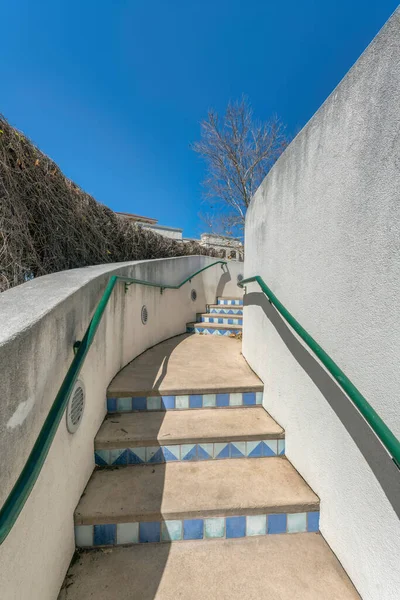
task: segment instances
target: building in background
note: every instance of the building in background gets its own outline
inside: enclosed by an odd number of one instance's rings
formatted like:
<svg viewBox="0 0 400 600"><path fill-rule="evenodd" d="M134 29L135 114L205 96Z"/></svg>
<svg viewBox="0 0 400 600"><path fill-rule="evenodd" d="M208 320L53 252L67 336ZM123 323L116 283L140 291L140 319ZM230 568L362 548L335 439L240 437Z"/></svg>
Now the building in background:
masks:
<svg viewBox="0 0 400 600"><path fill-rule="evenodd" d="M130 213L118 212L116 214L121 217L139 225L145 229L149 229L165 237L184 242L196 242L207 248L212 248L219 252L221 257L239 261L244 261L244 247L242 241L238 238L236 238L209 233L205 233L201 234L200 239L190 238L183 238L183 229L174 227L159 225L157 219L142 216Z"/></svg>
<svg viewBox="0 0 400 600"><path fill-rule="evenodd" d="M244 261L244 247L242 241L238 238L208 233L201 234L200 244L208 248L213 248L221 253L221 257L239 261Z"/></svg>
<svg viewBox="0 0 400 600"><path fill-rule="evenodd" d="M129 220L132 222L136 223L146 229L149 229L165 237L177 240L182 241L183 233L183 229L178 228L159 225L157 219L150 218L134 214L129 213L117 212L116 214L121 217Z"/></svg>

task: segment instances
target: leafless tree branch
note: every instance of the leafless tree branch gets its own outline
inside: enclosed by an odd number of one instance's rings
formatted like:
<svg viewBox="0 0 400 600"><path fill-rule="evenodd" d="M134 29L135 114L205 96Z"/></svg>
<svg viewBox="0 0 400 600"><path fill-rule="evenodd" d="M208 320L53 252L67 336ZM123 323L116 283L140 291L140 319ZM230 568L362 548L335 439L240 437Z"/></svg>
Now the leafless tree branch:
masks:
<svg viewBox="0 0 400 600"><path fill-rule="evenodd" d="M193 149L206 161L207 177L203 183L205 190L205 197L211 211L205 221L213 231L226 235L243 235L245 216L252 197L266 175L289 143L282 123L275 115L266 122L262 123L254 119L252 109L245 97L241 101L229 104L222 121L214 110L210 110L207 118L201 124L201 139L193 145Z"/></svg>

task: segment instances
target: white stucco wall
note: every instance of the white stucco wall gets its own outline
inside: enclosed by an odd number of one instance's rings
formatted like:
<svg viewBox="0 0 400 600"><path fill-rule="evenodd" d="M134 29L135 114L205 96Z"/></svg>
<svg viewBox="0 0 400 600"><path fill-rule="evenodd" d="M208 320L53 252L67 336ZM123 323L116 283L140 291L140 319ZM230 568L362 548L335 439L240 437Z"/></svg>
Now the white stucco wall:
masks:
<svg viewBox="0 0 400 600"><path fill-rule="evenodd" d="M194 320L197 312L205 311L206 303L213 303L217 294L236 295L236 271L226 275L218 265L205 271L179 290L167 290L161 295L159 289L133 284L125 295L123 283L117 283L81 373L86 389L86 408L80 428L74 435L68 433L63 418L40 476L23 510L11 532L0 548L0 597L5 600L55 600L74 551L73 512L94 467L93 439L106 413L105 398L107 385L122 367L147 348L167 338L185 332L187 322ZM62 272L40 278L0 294L0 506L6 499L26 460L73 357L73 342L81 338L110 276L116 274L175 285L192 273L216 260L205 255L178 258L99 266ZM142 326L140 313L143 303L148 307L149 321ZM193 287L197 292L197 302L191 302L190 292Z"/></svg>
<svg viewBox="0 0 400 600"><path fill-rule="evenodd" d="M288 309L333 358L365 396L396 435L400 435L400 17L398 10L316 114L290 145L257 191L247 214L245 276L260 275ZM250 284L244 314L243 354L265 384L264 400L266 408L287 431L287 457L321 498L321 531L365 600L398 600L400 593L400 474L365 424L317 362L312 359L270 305L261 301L257 284Z"/></svg>

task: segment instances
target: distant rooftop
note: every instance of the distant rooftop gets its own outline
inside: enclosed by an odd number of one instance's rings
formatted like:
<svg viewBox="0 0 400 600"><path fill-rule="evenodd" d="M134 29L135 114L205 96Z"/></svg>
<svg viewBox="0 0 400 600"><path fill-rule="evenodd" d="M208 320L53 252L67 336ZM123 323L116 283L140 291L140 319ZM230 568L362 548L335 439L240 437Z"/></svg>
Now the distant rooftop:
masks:
<svg viewBox="0 0 400 600"><path fill-rule="evenodd" d="M116 212L116 214L122 217L127 218L133 221L141 222L154 225L159 221L156 219L138 215L130 213L120 212Z"/></svg>

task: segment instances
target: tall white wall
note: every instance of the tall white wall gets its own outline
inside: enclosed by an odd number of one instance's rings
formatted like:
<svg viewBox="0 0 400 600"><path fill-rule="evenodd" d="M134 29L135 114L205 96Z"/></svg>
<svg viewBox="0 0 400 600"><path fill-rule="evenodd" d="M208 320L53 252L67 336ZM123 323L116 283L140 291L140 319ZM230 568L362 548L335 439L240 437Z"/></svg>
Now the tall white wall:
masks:
<svg viewBox="0 0 400 600"><path fill-rule="evenodd" d="M148 348L167 338L185 332L187 322L195 320L196 312L204 311L207 303L214 303L216 295L236 295L236 267L230 265L223 271L219 265L208 269L178 290L164 290L133 284L125 294L123 283L117 283L81 373L87 393L85 412L80 428L74 435L68 434L64 417L61 422L42 471L22 512L8 537L0 547L0 597L5 600L56 600L74 550L73 513L94 467L93 439L105 416L107 386L116 373L131 360ZM82 337L97 304L111 275L117 274L167 284L178 284L186 277L216 260L205 255L99 266L62 272L40 278L0 294L0 506L4 503L26 461L73 357L73 342ZM141 324L141 306L147 305L149 317L146 325ZM192 303L189 293L193 287L197 292L197 301Z"/></svg>
<svg viewBox="0 0 400 600"><path fill-rule="evenodd" d="M400 437L400 35L400 13L398 9L369 47L311 120L290 145L255 194L246 218L246 237L245 277L260 274L280 300L331 356L366 397L395 434ZM268 303L264 302L255 283L248 287L244 320L243 354L265 384L264 406L287 431L287 456L321 498L321 531L365 600L398 600L400 593L400 474L351 404Z"/></svg>

